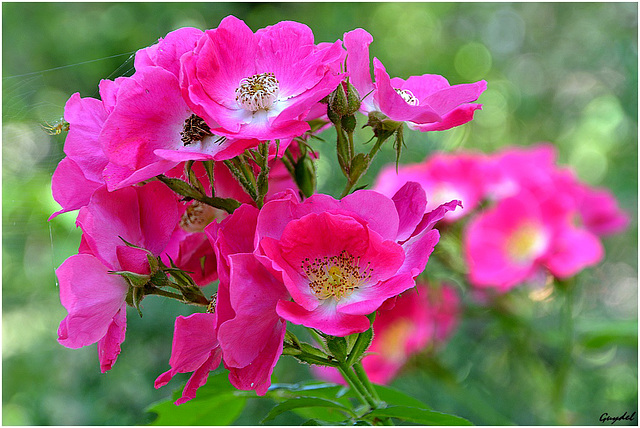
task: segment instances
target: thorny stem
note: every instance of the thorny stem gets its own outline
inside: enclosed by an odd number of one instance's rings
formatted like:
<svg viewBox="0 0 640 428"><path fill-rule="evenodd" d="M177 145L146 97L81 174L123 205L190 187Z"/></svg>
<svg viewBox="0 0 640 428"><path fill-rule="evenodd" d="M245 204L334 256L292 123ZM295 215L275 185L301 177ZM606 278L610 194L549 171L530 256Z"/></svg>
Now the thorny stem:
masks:
<svg viewBox="0 0 640 428"><path fill-rule="evenodd" d="M188 301L183 295L166 291L159 288L155 288L149 290L148 294L153 295L158 295L178 300L185 303L202 306L208 306L209 302L207 299L206 303L200 299L197 301Z"/></svg>
<svg viewBox="0 0 640 428"><path fill-rule="evenodd" d="M245 177L254 189L256 189L256 195L257 193L257 185L253 171L250 168L244 156L240 156L239 167L240 165L241 170Z"/></svg>
<svg viewBox="0 0 640 428"><path fill-rule="evenodd" d="M210 197L205 195L197 189L192 186L188 183L182 180L164 176L161 174L155 177L176 193L182 196L196 200L216 208L222 209L223 210L230 214L234 212L234 210L240 206L240 204L237 200L230 198Z"/></svg>
<svg viewBox="0 0 640 428"><path fill-rule="evenodd" d="M223 162L227 167L232 174L237 180L241 185L246 192L251 198L255 200L257 196L256 191L255 185L248 181L243 170L231 160L224 160Z"/></svg>

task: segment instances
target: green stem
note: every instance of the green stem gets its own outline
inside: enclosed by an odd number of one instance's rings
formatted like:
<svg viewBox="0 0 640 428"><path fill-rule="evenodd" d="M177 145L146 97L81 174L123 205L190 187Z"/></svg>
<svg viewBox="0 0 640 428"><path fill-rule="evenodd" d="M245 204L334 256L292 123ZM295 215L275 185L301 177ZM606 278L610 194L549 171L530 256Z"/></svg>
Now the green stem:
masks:
<svg viewBox="0 0 640 428"><path fill-rule="evenodd" d="M158 288L154 288L150 290L149 290L147 294L152 295L158 295L178 300L182 302L186 302L186 301L182 295L180 294L169 292Z"/></svg>
<svg viewBox="0 0 640 428"><path fill-rule="evenodd" d="M254 189L256 189L256 194L257 192L257 185L254 173L253 172L250 168L244 156L240 156L239 159L240 157L239 165L245 177Z"/></svg>
<svg viewBox="0 0 640 428"><path fill-rule="evenodd" d="M353 138L353 132L347 132L348 142L349 158L352 159L355 155L354 143Z"/></svg>
<svg viewBox="0 0 640 428"><path fill-rule="evenodd" d="M356 394L363 404L367 405L371 408L376 408L375 403L372 398L367 392L364 386L353 372L343 364L338 365L338 369L345 380Z"/></svg>
<svg viewBox="0 0 640 428"><path fill-rule="evenodd" d="M352 182L349 181L346 186L341 195L340 194L340 199L341 199L349 194L349 193L357 181L352 183Z"/></svg>
<svg viewBox="0 0 640 428"><path fill-rule="evenodd" d="M268 157L269 147L267 142L259 144L258 150L260 155L260 161L259 163L260 171L256 179L257 200L256 201L258 208L261 209L264 204L264 199L268 190L268 182L269 170Z"/></svg>
<svg viewBox="0 0 640 428"><path fill-rule="evenodd" d="M362 361L359 361L353 365L354 370L357 376L369 392L374 400L378 403L380 402L380 399L375 388L369 379L362 365Z"/></svg>
<svg viewBox="0 0 640 428"><path fill-rule="evenodd" d="M562 320L564 336L564 344L560 361L557 368L554 387L554 397L556 424L563 424L567 421L562 421L563 416L564 400L568 376L571 366L573 347L574 328L573 315L573 309L575 297L575 280L560 283L560 287L564 292L565 301L563 307Z"/></svg>
<svg viewBox="0 0 640 428"><path fill-rule="evenodd" d="M223 210L230 214L234 212L234 210L240 206L240 203L236 200L231 198L209 197L205 195L185 181L178 179L165 176L161 174L155 177L167 186L177 194L196 200L216 208L222 209Z"/></svg>
<svg viewBox="0 0 640 428"><path fill-rule="evenodd" d="M231 160L224 160L223 162L227 167L232 174L237 180L246 192L251 198L255 200L257 196L256 191L256 187L249 181L247 179L242 169Z"/></svg>
<svg viewBox="0 0 640 428"><path fill-rule="evenodd" d="M342 198L348 195L353 187L354 187L362 176L366 173L374 158L376 156L382 145L392 134L386 133L379 136L376 142L366 157L366 164L364 168L354 177L348 176L348 180L347 184L340 197ZM355 155L354 157L351 159L355 159Z"/></svg>
<svg viewBox="0 0 640 428"><path fill-rule="evenodd" d="M214 162L210 160L206 161L202 161L202 163L204 167L208 177L210 183L211 189L211 197L215 197L214 178Z"/></svg>

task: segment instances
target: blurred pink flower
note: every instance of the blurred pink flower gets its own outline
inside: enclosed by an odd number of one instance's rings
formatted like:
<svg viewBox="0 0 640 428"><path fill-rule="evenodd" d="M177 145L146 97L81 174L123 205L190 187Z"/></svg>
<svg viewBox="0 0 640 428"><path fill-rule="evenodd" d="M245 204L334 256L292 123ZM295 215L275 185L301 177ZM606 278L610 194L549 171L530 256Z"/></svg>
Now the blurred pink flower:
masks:
<svg viewBox="0 0 640 428"><path fill-rule="evenodd" d="M259 30L254 34L244 22L231 15L222 20L218 28L206 31L194 50L182 57L181 86L189 105L197 115L205 120L214 132L231 138L268 140L285 139L303 134L310 127L304 119L317 102L333 91L342 79L338 69L344 55L340 40L330 45L315 46L312 31L304 24L286 21Z"/></svg>
<svg viewBox="0 0 640 428"><path fill-rule="evenodd" d="M406 81L400 78L390 78L381 62L377 58L373 58L373 69L375 77L375 83L371 80L369 54L369 46L373 40L372 36L363 29L357 29L344 34L344 43L347 50L347 69L350 81L363 99L360 110L366 114L375 111L381 112L392 120L399 122L407 122L408 128L423 131L431 131L444 130L461 125L473 119L474 111L481 108L481 104L469 104L475 101L486 88L485 80L474 83L450 86L447 80L442 76L427 74L420 76L412 76Z"/></svg>
<svg viewBox="0 0 640 428"><path fill-rule="evenodd" d="M282 300L278 302L277 311L280 316L291 322L318 329L330 335L343 336L364 331L370 327L366 316L379 308L384 301L414 286L414 278L424 270L429 256L439 239L439 233L432 227L448 210L455 209L457 201L439 207L431 213L424 214L426 199L423 190L415 183L408 183L390 199L376 192L360 190L338 201L327 195L317 194L300 203L294 195L265 204L259 215L256 233L259 251L269 259L271 269L281 273L283 282L294 301Z"/></svg>
<svg viewBox="0 0 640 428"><path fill-rule="evenodd" d="M523 189L516 195L500 200L495 206L472 219L468 225L464 239L465 254L469 267L469 278L473 285L479 287L494 287L501 292L507 291L515 286L536 276L545 267L556 277L565 278L575 274L584 268L598 263L604 255L601 243L596 236L573 225L570 213L562 203L562 198L553 192L554 188L547 188L549 195L542 199Z"/></svg>
<svg viewBox="0 0 640 428"><path fill-rule="evenodd" d="M467 214L477 207L480 202L485 196L485 178L487 173L486 162L486 156L479 153L468 153L463 152L450 154L444 153L435 153L420 163L399 166L396 173L396 166L391 164L384 167L379 174L373 189L387 196L391 196L408 181L414 181L421 185L425 191L429 200L425 209L428 211L443 203L456 199L462 201L464 208L449 212L445 215L445 220L454 221Z"/></svg>
<svg viewBox="0 0 640 428"><path fill-rule="evenodd" d="M364 368L371 381L378 384L388 384L412 356L429 346L441 344L451 335L458 323L459 299L454 288L446 285L436 288L418 284L415 289L407 291L398 296L392 308L385 310L379 310L373 325L374 338L362 362ZM345 383L338 371L332 368L312 366L312 370L317 376L334 382Z"/></svg>

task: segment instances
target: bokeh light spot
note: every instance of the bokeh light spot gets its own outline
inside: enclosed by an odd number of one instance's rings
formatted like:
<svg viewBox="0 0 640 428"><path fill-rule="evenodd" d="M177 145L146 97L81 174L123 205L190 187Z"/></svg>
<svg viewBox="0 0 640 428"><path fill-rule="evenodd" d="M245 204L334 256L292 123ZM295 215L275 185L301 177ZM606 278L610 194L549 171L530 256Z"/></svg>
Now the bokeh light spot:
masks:
<svg viewBox="0 0 640 428"><path fill-rule="evenodd" d="M472 42L461 47L457 52L454 61L455 69L463 79L473 81L485 78L491 68L492 62L492 58L491 54L484 44Z"/></svg>

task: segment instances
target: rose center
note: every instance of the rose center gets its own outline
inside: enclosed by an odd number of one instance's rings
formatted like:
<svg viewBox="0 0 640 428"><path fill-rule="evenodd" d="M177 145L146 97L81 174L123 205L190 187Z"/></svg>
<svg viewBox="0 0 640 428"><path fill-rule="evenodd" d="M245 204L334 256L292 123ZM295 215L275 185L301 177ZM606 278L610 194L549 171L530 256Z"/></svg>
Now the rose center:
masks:
<svg viewBox="0 0 640 428"><path fill-rule="evenodd" d="M406 102L410 105L415 106L419 105L419 101L418 100L413 94L410 90L402 89L395 89L395 90L403 99Z"/></svg>
<svg viewBox="0 0 640 428"><path fill-rule="evenodd" d="M351 255L344 249L339 255L321 258L317 258L313 261L306 257L301 266L307 277L310 281L309 286L319 299L324 300L332 297L338 300L349 295L365 283L371 277L373 270L370 266L370 261L365 268L360 268L360 257L355 257Z"/></svg>
<svg viewBox="0 0 640 428"><path fill-rule="evenodd" d="M194 200L186 209L179 223L180 227L184 230L191 233L202 232L207 225L220 216L217 209L206 204Z"/></svg>
<svg viewBox="0 0 640 428"><path fill-rule="evenodd" d="M263 73L244 78L240 81L239 86L235 91L236 95L236 101L238 105L247 110L254 112L261 110L268 110L274 103L277 99L279 92L279 83L274 74L270 72L268 73Z"/></svg>
<svg viewBox="0 0 640 428"><path fill-rule="evenodd" d="M203 119L193 113L189 118L186 119L184 125L183 130L180 134L184 147L194 142L203 140L206 137L213 135L209 127Z"/></svg>
<svg viewBox="0 0 640 428"><path fill-rule="evenodd" d="M519 262L528 261L538 256L543 250L546 244L544 235L539 229L539 228L532 224L524 224L515 231L510 237L507 242L507 250L509 255L514 261Z"/></svg>

